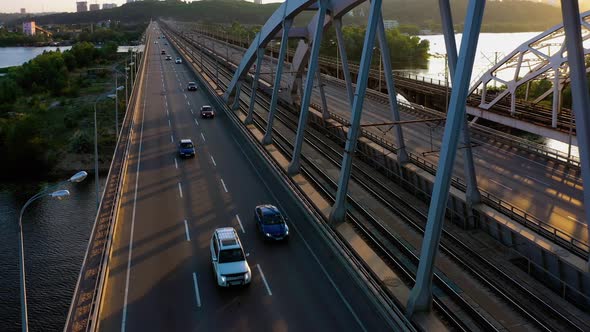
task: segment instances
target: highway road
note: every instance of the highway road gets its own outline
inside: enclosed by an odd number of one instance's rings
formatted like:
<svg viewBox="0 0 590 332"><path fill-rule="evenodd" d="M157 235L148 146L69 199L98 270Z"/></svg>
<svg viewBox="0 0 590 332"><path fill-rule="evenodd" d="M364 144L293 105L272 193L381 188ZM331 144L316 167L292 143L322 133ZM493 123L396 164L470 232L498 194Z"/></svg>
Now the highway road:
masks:
<svg viewBox="0 0 590 332"><path fill-rule="evenodd" d="M113 253L99 321L101 331L375 331L390 330L372 302L355 282L292 202L278 201L273 194L272 188L251 164L232 135L229 120L219 112L215 119L202 119L197 115L201 105L209 103L203 91L191 92L185 90L186 82L197 80L186 65L164 60L159 51L163 48L174 59L178 54L155 37L160 34L153 25L149 30L152 38L147 52L145 98L135 118L127 172L113 245ZM244 246L253 275L252 285L244 288L220 289L216 287L210 260L209 243L213 229L230 225L238 231ZM292 226L291 239L286 243L264 243L255 231L253 216L254 205L269 202L283 208ZM177 142L182 138L191 138L196 145L195 159L180 160L177 156Z"/></svg>
<svg viewBox="0 0 590 332"><path fill-rule="evenodd" d="M516 148L475 137L472 141L476 173L479 188L568 234L588 244L588 228L585 222L582 179L579 170L543 158L531 153L526 155ZM424 123L404 125L404 139L408 150L437 166L444 127L444 123L431 124L432 130ZM350 105L343 80L323 79L329 111L348 119L350 115ZM366 98L363 107L362 124L391 122L389 103L385 105L372 99ZM225 42L216 41L214 48L223 58L228 57L235 65L239 64L243 51L231 45L228 53ZM273 82L271 73L276 73L276 58L273 62L268 55L263 62L261 79L267 82ZM366 129L398 145L391 129L386 133L389 126L382 127L367 127ZM465 180L462 151L458 151L453 175ZM322 105L318 89L315 85L312 97L312 103ZM420 119L416 115L401 111L401 121ZM199 38L197 34L193 34L194 40L203 41L209 47L213 47L213 41L207 38ZM286 87L288 83L284 74L281 81L281 86ZM285 63L284 72L290 71L290 63Z"/></svg>

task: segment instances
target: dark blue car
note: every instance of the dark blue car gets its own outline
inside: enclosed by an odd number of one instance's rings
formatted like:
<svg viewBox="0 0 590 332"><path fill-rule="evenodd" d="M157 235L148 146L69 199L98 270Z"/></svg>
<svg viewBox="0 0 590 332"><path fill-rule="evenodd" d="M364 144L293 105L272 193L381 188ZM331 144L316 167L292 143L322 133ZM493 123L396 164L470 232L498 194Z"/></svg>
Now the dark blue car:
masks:
<svg viewBox="0 0 590 332"><path fill-rule="evenodd" d="M179 156L182 157L194 157L195 155L195 149L193 144L191 140L189 139L182 139L179 144Z"/></svg>
<svg viewBox="0 0 590 332"><path fill-rule="evenodd" d="M286 223L286 219L276 207L272 205L260 205L255 208L255 218L258 231L263 235L265 239L274 240L286 240L289 235L289 229Z"/></svg>

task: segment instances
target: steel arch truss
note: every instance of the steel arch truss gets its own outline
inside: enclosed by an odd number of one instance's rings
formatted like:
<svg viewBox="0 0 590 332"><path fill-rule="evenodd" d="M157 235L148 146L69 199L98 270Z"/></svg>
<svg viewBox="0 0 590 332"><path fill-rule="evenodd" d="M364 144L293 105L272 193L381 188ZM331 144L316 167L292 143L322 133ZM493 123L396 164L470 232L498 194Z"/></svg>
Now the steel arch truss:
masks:
<svg viewBox="0 0 590 332"><path fill-rule="evenodd" d="M548 82L537 86L544 88L541 94L531 101L536 104L549 97L552 103L552 127L556 128L558 119L561 109L561 94L564 88L570 81L570 71L565 41L565 32L562 24L553 27L522 44L481 76L472 86L470 92L481 91L479 95L473 93L473 97L479 98L479 107L486 110L492 107L505 98L510 97L510 114L515 116L517 94L521 94L520 99L529 100L529 91L531 82ZM581 32L585 57L590 53L590 11L580 14ZM491 86L497 86L497 82L500 86L499 91L490 92Z"/></svg>

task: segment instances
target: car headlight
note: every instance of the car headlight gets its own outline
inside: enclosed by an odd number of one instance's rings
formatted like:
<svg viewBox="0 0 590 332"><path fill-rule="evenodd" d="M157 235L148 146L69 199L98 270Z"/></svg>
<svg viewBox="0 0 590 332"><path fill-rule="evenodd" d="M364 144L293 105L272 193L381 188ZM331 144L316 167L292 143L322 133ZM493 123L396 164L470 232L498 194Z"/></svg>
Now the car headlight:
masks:
<svg viewBox="0 0 590 332"><path fill-rule="evenodd" d="M289 235L289 229L286 225L285 228L285 235Z"/></svg>
<svg viewBox="0 0 590 332"><path fill-rule="evenodd" d="M251 275L250 271L247 271L245 274L245 281L248 282L251 280Z"/></svg>
<svg viewBox="0 0 590 332"><path fill-rule="evenodd" d="M265 233L265 236L270 237L271 237L271 234L269 233Z"/></svg>
<svg viewBox="0 0 590 332"><path fill-rule="evenodd" d="M222 283L225 283L226 281L226 277L224 276L220 276L220 279Z"/></svg>

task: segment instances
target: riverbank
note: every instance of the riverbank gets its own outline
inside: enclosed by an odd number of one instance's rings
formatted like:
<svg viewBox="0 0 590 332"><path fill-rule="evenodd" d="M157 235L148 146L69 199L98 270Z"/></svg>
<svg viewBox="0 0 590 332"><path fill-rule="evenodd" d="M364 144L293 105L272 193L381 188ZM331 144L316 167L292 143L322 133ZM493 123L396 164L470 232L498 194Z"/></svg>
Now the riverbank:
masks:
<svg viewBox="0 0 590 332"><path fill-rule="evenodd" d="M51 52L40 55L27 64L6 70L7 75L0 78L0 155L7 156L0 165L0 181L16 182L33 178L48 180L66 177L79 170L84 170L94 174L94 108L96 103L98 135L99 167L101 174L108 172L116 141L115 130L115 117L121 122L125 114L125 91L118 92L118 104L107 96L115 90L115 78L112 70L118 63L120 72L125 72L124 63L128 58L127 54L120 56L116 53L116 47L96 49L90 44L82 44L66 52ZM119 77L121 90L125 87L125 77Z"/></svg>

